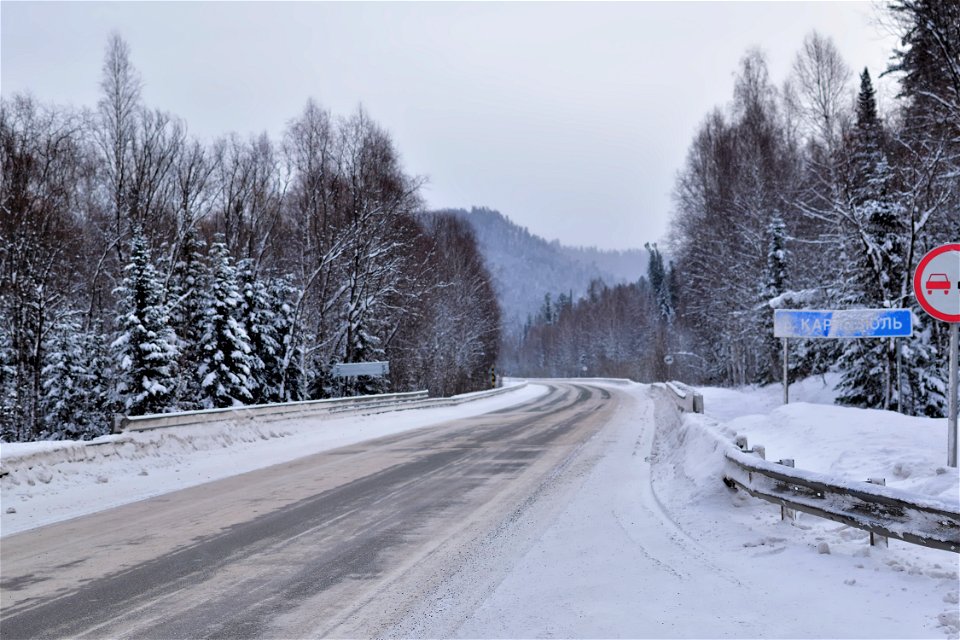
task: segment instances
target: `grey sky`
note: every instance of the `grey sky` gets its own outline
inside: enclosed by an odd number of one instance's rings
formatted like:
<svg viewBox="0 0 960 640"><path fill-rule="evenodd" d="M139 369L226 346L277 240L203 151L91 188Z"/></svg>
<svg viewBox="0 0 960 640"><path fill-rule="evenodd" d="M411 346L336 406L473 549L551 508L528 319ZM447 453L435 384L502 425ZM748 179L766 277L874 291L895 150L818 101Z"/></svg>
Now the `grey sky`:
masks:
<svg viewBox="0 0 960 640"><path fill-rule="evenodd" d="M537 234L569 244L627 249L662 237L666 231L672 186L696 127L713 106L729 102L737 63L748 47L758 46L767 53L773 81L781 84L805 35L813 28L832 37L855 72L867 65L876 77L897 40L873 25L875 6L867 2L473 3L139 3L0 2L3 96L28 90L44 102L94 106L104 50L109 31L116 30L129 42L133 62L145 81L144 102L182 116L194 134L207 139L232 130L245 134L266 130L276 138L309 97L342 116L361 105L393 135L407 171L429 177L425 198L434 207L485 205L496 208Z"/></svg>

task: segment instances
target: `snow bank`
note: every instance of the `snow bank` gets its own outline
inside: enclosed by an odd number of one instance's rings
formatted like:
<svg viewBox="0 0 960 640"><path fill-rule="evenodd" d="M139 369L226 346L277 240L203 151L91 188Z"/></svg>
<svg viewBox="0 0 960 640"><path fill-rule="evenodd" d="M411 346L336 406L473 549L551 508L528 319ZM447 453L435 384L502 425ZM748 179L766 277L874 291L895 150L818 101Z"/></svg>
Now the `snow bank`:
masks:
<svg viewBox="0 0 960 640"><path fill-rule="evenodd" d="M283 423L257 424L246 421L223 421L213 425L182 426L161 430L104 436L88 441L56 441L25 443L5 443L0 446L0 480L2 487L58 483L71 480L76 481L88 476L99 479L108 471L105 467L121 463L128 466L141 462L150 466L171 466L185 457L200 452L214 451L274 438L282 438L293 434L302 421L291 421L286 427Z"/></svg>
<svg viewBox="0 0 960 640"><path fill-rule="evenodd" d="M667 401L658 412L658 432L654 447L653 487L665 510L689 536L713 550L718 559L741 564L746 575L767 576L771 585L783 585L790 593L823 594L842 603L855 598L857 611L875 611L872 621L856 630L835 620L832 635L845 628L843 637L958 637L960 626L957 603L960 592L960 562L956 554L891 540L888 547L870 547L869 533L802 513L794 520L781 520L780 508L723 486L724 452L740 434L747 437L751 445L764 444L767 459L794 458L798 468L828 475L837 482L885 476L888 486L956 505L960 480L956 469L946 468L946 421L907 417L895 413L832 406L834 381L829 377L806 380L791 386L791 397L803 400L783 407L781 386L739 389L702 388L706 415L670 413Z"/></svg>
<svg viewBox="0 0 960 640"><path fill-rule="evenodd" d="M778 385L740 390L703 388L706 414L720 421L729 433L747 437L751 445L764 445L768 461L793 457L797 468L827 474L839 480L865 481L869 478L885 478L887 486L956 503L960 494L960 476L955 468L946 467L946 420L905 416L891 411L860 409L833 405L835 377L817 377L791 385L791 405L782 405L782 387Z"/></svg>

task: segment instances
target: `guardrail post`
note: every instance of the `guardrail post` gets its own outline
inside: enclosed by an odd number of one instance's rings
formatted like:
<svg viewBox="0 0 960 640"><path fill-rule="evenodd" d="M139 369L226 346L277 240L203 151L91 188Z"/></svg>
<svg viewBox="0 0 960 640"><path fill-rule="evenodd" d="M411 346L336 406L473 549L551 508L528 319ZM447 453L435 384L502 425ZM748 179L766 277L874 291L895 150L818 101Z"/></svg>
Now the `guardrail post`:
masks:
<svg viewBox="0 0 960 640"><path fill-rule="evenodd" d="M880 546L889 547L889 541L888 537L870 532L870 546ZM883 486L885 486L885 478L868 478L867 483Z"/></svg>
<svg viewBox="0 0 960 640"><path fill-rule="evenodd" d="M784 505L781 505L781 519L784 520L788 519L792 521L796 520L796 510L789 508ZM777 462L784 466L795 468L795 459L782 459Z"/></svg>
<svg viewBox="0 0 960 640"><path fill-rule="evenodd" d="M122 414L113 414L113 427L112 432L116 434L123 432L124 423L126 419L126 416Z"/></svg>
<svg viewBox="0 0 960 640"><path fill-rule="evenodd" d="M695 413L704 414L704 403L702 394L694 393L693 396L693 412Z"/></svg>
<svg viewBox="0 0 960 640"><path fill-rule="evenodd" d="M741 451L746 452L749 448L748 444L748 440L746 436L737 436L735 440L735 444Z"/></svg>
<svg viewBox="0 0 960 640"><path fill-rule="evenodd" d="M751 451L760 457L760 458L765 460L765 447L762 445L754 445Z"/></svg>

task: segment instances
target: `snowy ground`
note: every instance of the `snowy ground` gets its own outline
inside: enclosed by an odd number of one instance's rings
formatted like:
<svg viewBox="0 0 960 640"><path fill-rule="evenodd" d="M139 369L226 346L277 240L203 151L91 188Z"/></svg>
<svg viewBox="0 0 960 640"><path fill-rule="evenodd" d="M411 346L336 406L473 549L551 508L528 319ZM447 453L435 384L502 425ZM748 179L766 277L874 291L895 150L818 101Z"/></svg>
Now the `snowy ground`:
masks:
<svg viewBox="0 0 960 640"><path fill-rule="evenodd" d="M888 485L956 502L960 485L956 469L945 468L945 422L833 406L830 385L814 378L791 387L792 405L782 407L779 387L737 390L703 388L707 415L677 418L651 401L648 386L614 385L632 397L616 420L585 447L582 455L493 538L487 556L464 560L464 572L495 568L493 581L467 615L443 634L465 637L762 637L958 638L959 555L891 540L889 548L869 547L867 533L802 514L796 522L782 521L778 507L729 491L719 480L723 464L720 441L741 434L767 447L767 459L793 457L798 467L848 478L886 477ZM9 473L2 478L2 535L11 533L359 441L502 408L542 394L543 386L531 385L518 391L454 408L409 411L368 416L201 431L190 427L109 439L92 448L103 452L88 461L89 444L1 445L0 458ZM27 469L12 463L31 448L48 449L46 461ZM463 594L451 591L426 604L434 616Z"/></svg>
<svg viewBox="0 0 960 640"><path fill-rule="evenodd" d="M731 491L722 484L722 439L732 440L735 430L720 423L749 426L748 435L821 468L853 477L891 468L887 457L899 431L898 459L908 460L915 487L935 487L938 494L956 492L957 472L936 474L943 443L925 431L942 435L941 421L919 421L810 403L779 409L775 388L736 391L704 389L708 415L679 418L662 403L651 402L649 387L632 384L625 389L634 399L585 449L578 462L556 476L533 505L527 505L478 552L464 559L459 574L429 599L427 607L395 635L506 638L528 637L861 638L957 638L958 554L891 541L889 548L869 547L866 533L805 515L793 523L781 521L778 507ZM875 422L884 426L886 445L871 449L857 446L862 431ZM814 381L796 390L799 397L829 401L833 394ZM761 413L780 421L781 438L758 428L769 421ZM825 433L830 433L831 458L817 455ZM478 591L486 595L464 607L463 595ZM483 584L488 574L498 574L493 584Z"/></svg>
<svg viewBox="0 0 960 640"><path fill-rule="evenodd" d="M695 539L714 548L716 558L740 564L746 574L767 574L771 587L782 589L793 599L784 603L785 620L803 610L819 612L806 620L810 626L785 635L864 637L957 637L960 631L958 555L891 540L888 548L868 546L868 533L801 513L796 522L782 521L777 507L730 491L714 482L723 465L714 442L744 434L752 445L765 445L767 459L794 458L797 467L857 481L883 476L888 485L958 504L960 481L956 468L946 468L946 421L908 417L890 412L839 407L832 404L834 379L812 378L791 386L791 404L783 406L781 386L737 390L703 388L706 416L687 415L679 429L660 435L654 487L674 520ZM841 604L833 610L810 607L810 598ZM876 615L859 622L852 613L872 610Z"/></svg>
<svg viewBox="0 0 960 640"><path fill-rule="evenodd" d="M107 436L88 442L55 441L51 442L0 444L0 468L7 473L0 478L0 537L128 503L362 441L502 409L546 394L546 386L531 385L497 396L472 401L455 407L409 410L362 416L328 416L263 424L229 423L179 427Z"/></svg>
<svg viewBox="0 0 960 640"><path fill-rule="evenodd" d="M835 377L814 377L791 386L791 404L782 405L782 387L777 384L747 391L716 388L703 388L707 415L723 423L726 429L748 437L749 443L765 445L767 460L794 458L796 467L859 481L869 478L885 478L888 486L957 502L959 490L957 470L947 468L947 425L944 419L913 418L889 411L855 409L833 405Z"/></svg>

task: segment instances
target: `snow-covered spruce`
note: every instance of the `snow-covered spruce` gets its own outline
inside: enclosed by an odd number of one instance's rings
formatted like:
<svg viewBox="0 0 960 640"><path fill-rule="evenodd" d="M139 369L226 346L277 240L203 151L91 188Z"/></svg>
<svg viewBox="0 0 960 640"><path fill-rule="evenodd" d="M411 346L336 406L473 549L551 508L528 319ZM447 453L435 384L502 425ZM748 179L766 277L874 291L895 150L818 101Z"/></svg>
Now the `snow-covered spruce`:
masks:
<svg viewBox="0 0 960 640"><path fill-rule="evenodd" d="M204 299L204 306L197 373L201 392L201 405L207 408L224 407L252 402L254 398L255 380L252 376L253 359L248 335L238 317L243 300L238 286L236 270L223 240L212 243L210 255L211 278Z"/></svg>
<svg viewBox="0 0 960 640"><path fill-rule="evenodd" d="M118 366L117 403L128 416L164 412L174 407L177 384L177 349L175 343L175 336L169 326L166 308L161 295L162 283L151 261L150 250L142 233L136 232L131 242L129 262L125 269L125 277L122 284L116 291L121 300L118 321L119 334L112 344Z"/></svg>
<svg viewBox="0 0 960 640"><path fill-rule="evenodd" d="M110 429L109 402L110 390L107 382L108 358L99 332L85 331L75 316L67 316L53 327L46 339L44 346L45 362L42 370L43 384L42 409L44 424L42 439L71 439L84 440L108 433Z"/></svg>

